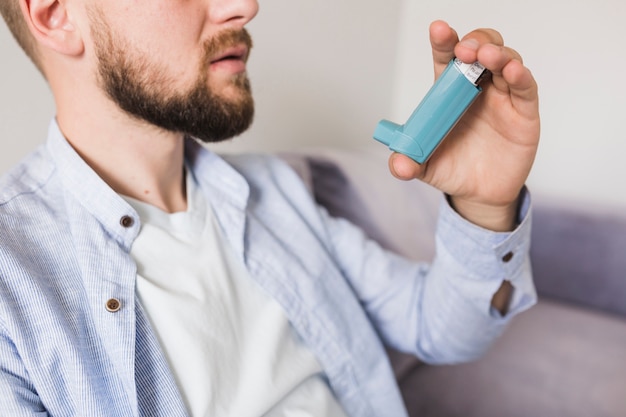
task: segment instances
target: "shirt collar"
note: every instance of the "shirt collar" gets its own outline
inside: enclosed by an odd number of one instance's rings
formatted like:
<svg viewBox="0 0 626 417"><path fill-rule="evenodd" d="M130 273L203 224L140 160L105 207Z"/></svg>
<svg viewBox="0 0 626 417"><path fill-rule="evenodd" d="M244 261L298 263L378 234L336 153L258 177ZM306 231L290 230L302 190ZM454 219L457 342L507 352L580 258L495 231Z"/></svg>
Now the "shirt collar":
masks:
<svg viewBox="0 0 626 417"><path fill-rule="evenodd" d="M67 192L77 201L123 246L129 250L140 229L140 218L134 208L99 177L96 173L78 154L63 135L55 118L50 124L46 146L57 168L61 179ZM249 187L246 180L218 155L209 151L191 138L185 138L185 154L187 165L203 193L207 197L226 236L236 248L239 253L243 253L243 236L245 225L245 218L244 214L249 194Z"/></svg>
<svg viewBox="0 0 626 417"><path fill-rule="evenodd" d="M140 224L138 215L132 207L100 178L78 154L63 135L56 121L54 119L50 124L46 146L57 168L66 192L82 205L87 211L99 221L116 240L128 249L139 231Z"/></svg>
<svg viewBox="0 0 626 417"><path fill-rule="evenodd" d="M224 235L234 248L236 252L243 258L244 250L244 236L246 223L245 214L251 189L246 179L229 164L215 153L209 151L193 139L187 137L185 147L185 155L187 164L196 182L207 199Z"/></svg>

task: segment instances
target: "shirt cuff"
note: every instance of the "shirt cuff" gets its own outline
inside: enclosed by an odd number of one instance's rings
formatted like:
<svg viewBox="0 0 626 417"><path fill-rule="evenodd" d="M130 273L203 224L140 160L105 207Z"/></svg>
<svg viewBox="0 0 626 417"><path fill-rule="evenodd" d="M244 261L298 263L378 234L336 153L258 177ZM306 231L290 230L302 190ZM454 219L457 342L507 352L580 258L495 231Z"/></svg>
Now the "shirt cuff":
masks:
<svg viewBox="0 0 626 417"><path fill-rule="evenodd" d="M446 198L442 199L437 232L437 243L464 271L463 275L466 279L483 285L472 285L476 289L480 288L483 295L474 294L482 305L487 301L486 310L491 316L499 316L498 312L491 308L491 299L504 280L510 281L514 290L507 316L511 316L528 308L536 302L536 291L533 283L529 257L531 229L531 198L525 186L520 193L520 204L518 212L518 226L512 232L496 232L485 229L464 219L451 207Z"/></svg>

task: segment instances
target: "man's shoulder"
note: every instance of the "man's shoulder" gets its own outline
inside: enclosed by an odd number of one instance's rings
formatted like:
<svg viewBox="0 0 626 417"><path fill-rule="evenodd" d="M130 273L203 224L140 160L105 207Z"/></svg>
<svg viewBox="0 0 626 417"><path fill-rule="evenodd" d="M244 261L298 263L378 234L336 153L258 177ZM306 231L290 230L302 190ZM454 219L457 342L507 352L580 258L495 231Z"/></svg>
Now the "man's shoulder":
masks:
<svg viewBox="0 0 626 417"><path fill-rule="evenodd" d="M27 156L17 165L0 178L0 272L6 276L35 276L45 268L46 263L38 262L45 258L54 259L54 253L59 250L59 244L69 232L65 199L55 165L43 146Z"/></svg>
<svg viewBox="0 0 626 417"><path fill-rule="evenodd" d="M228 155L223 157L229 164L250 182L262 185L292 186L296 183L301 185L304 179L296 169L284 158L279 155L256 153L250 153L246 154Z"/></svg>
<svg viewBox="0 0 626 417"><path fill-rule="evenodd" d="M220 155L222 158L239 171L244 173L248 172L259 173L259 171L269 171L281 168L282 162L279 158L272 154L258 153L238 153L236 154L224 154Z"/></svg>
<svg viewBox="0 0 626 417"><path fill-rule="evenodd" d="M11 207L14 202L22 197L28 198L39 193L39 191L48 184L55 171L54 165L44 147L40 147L26 157L14 167L0 177L0 213Z"/></svg>

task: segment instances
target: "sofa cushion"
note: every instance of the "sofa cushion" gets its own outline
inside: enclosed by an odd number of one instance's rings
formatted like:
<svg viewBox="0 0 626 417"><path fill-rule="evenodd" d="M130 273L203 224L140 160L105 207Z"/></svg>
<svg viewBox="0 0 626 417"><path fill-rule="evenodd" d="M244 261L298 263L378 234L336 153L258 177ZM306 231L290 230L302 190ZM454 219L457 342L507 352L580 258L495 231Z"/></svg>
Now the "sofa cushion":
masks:
<svg viewBox="0 0 626 417"><path fill-rule="evenodd" d="M550 300L540 300L536 306L515 318L505 333L482 359L472 363L448 366L422 366L403 376L399 382L411 416L430 417L512 417L521 416L555 417L626 416L626 320L618 316L597 312Z"/></svg>

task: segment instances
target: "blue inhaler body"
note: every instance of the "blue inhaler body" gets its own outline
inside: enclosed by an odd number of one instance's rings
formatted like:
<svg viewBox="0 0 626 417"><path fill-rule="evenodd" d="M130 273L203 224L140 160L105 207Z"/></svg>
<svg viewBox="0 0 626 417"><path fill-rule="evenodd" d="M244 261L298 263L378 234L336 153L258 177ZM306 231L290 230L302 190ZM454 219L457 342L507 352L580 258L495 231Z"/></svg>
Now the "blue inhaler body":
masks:
<svg viewBox="0 0 626 417"><path fill-rule="evenodd" d="M374 133L374 139L386 145L393 151L404 154L421 164L425 162L458 121L482 90L478 83L489 72L478 62L471 64L466 64L456 58L452 60L404 125L399 125L384 119L378 125Z"/></svg>

